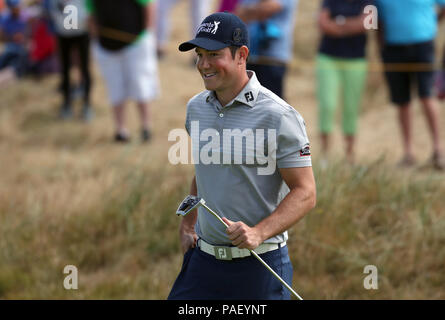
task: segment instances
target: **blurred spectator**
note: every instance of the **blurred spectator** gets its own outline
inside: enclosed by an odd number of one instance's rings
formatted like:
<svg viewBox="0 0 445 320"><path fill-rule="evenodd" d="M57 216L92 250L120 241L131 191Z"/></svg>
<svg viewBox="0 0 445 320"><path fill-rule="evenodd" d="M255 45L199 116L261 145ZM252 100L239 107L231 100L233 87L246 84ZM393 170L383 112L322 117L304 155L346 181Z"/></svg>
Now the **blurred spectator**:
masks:
<svg viewBox="0 0 445 320"><path fill-rule="evenodd" d="M445 100L445 59L442 62L442 64L441 69L436 72L434 85L438 99L441 101ZM444 51L443 56L444 59L445 57L445 53Z"/></svg>
<svg viewBox="0 0 445 320"><path fill-rule="evenodd" d="M255 72L261 84L272 91L279 96L283 98L283 91L284 79L288 63L292 57L292 52L293 32L295 20L295 11L297 4L297 0L240 0L235 12L244 22L248 24L250 41L250 54L247 68Z"/></svg>
<svg viewBox="0 0 445 320"><path fill-rule="evenodd" d="M90 101L90 94L92 82L90 72L89 57L90 59L90 43L87 20L88 16L85 5L85 0L45 0L48 13L52 23L53 29L57 37L61 67L63 103L60 109L60 115L63 120L72 117L72 96L73 88L70 83L70 70L73 64L73 53L77 51L81 77L81 84L83 99L82 118L86 121L92 120L92 111ZM68 14L63 12L68 5L73 6L77 9L77 24L76 28L71 27L67 28L65 24Z"/></svg>
<svg viewBox="0 0 445 320"><path fill-rule="evenodd" d="M0 70L4 69L8 67L12 67L16 76L20 77L24 75L26 71L27 65L26 36L25 34L26 30L26 22L21 13L21 5L19 0L7 0L6 3L9 10L2 20L0 27L0 39L5 42L5 47L3 52L0 56Z"/></svg>
<svg viewBox="0 0 445 320"><path fill-rule="evenodd" d="M6 12L6 9L5 0L0 0L0 24L2 21L3 17Z"/></svg>
<svg viewBox="0 0 445 320"><path fill-rule="evenodd" d="M56 42L55 38L49 29L48 23L44 17L44 13L42 8L39 4L35 4L28 9L28 21L31 31L29 50L29 64L28 71L39 78L45 74L53 73L58 71L58 62L56 56Z"/></svg>
<svg viewBox="0 0 445 320"><path fill-rule="evenodd" d="M435 76L435 80L434 87L436 92L437 98L441 101L445 100L445 51L443 48L442 50L442 58L441 65L440 69L436 72ZM445 11L443 10L442 10L439 15L437 19L442 20L444 15L445 15Z"/></svg>
<svg viewBox="0 0 445 320"><path fill-rule="evenodd" d="M382 45L382 58L385 64L385 74L392 102L398 107L398 118L402 134L404 155L399 164L406 167L413 166L416 161L414 154L412 135L411 87L415 82L432 138L433 150L431 158L431 163L436 169L443 170L445 166L441 144L438 106L432 96L435 55L434 41L437 33L437 20L436 5L440 5L441 9L440 17L443 17L445 10L445 0L400 1L386 0L376 0L379 16L379 21L384 29L381 35ZM417 150L425 148L423 146Z"/></svg>
<svg viewBox="0 0 445 320"><path fill-rule="evenodd" d="M129 138L125 118L125 106L127 98L137 100L141 122L141 136L143 141L148 141L151 137L150 102L158 96L159 90L155 38L153 33L154 13L153 0L87 0L87 8L91 14L91 31L93 36L98 42L93 44L94 54L108 88L108 93L112 104L116 130L115 141L120 142L127 142Z"/></svg>
<svg viewBox="0 0 445 320"><path fill-rule="evenodd" d="M240 0L221 0L218 11L221 12L227 11L228 12L234 12L239 1Z"/></svg>
<svg viewBox="0 0 445 320"><path fill-rule="evenodd" d="M169 39L170 27L172 23L169 17L170 12L172 8L177 2L179 0L161 0L156 2L157 9L156 22L156 28L157 50L158 57L161 58L165 55L166 51L167 44ZM193 37L199 26L204 18L208 15L210 2L209 0L191 0L190 10L191 26L192 30L191 31Z"/></svg>
<svg viewBox="0 0 445 320"><path fill-rule="evenodd" d="M317 90L319 121L319 126L323 156L322 161L322 167L327 165L327 155L330 148L330 135L332 131L335 114L341 93L343 106L342 111L342 127L346 145L346 158L349 163L354 163L354 144L357 127L357 120L361 103L362 94L366 80L367 69L366 52L365 48L367 39L364 23L365 18L364 9L367 5L374 5L374 0L324 0L322 6L318 21L322 37L317 56Z"/></svg>

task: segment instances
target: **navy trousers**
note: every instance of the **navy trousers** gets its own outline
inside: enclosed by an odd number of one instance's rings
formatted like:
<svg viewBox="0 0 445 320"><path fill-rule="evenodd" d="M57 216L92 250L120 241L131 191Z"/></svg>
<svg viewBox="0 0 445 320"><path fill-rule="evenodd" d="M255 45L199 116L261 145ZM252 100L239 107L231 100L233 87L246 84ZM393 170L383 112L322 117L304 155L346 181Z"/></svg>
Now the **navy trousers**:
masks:
<svg viewBox="0 0 445 320"><path fill-rule="evenodd" d="M219 260L195 247L187 251L184 257L182 268L168 297L169 300L267 300L290 300L290 293L281 282L277 279L254 257L237 258L229 261ZM290 285L292 284L293 269L288 254L287 246L259 255L280 277Z"/></svg>

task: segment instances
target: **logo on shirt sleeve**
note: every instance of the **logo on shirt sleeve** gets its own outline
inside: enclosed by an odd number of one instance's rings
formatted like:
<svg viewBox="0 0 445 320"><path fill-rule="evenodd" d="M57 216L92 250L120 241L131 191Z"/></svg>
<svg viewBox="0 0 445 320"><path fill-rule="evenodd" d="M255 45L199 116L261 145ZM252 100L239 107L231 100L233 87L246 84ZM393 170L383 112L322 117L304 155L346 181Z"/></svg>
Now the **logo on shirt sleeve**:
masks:
<svg viewBox="0 0 445 320"><path fill-rule="evenodd" d="M306 156L310 156L311 154L310 150L310 146L309 145L305 145L303 148L303 149L300 150L300 155L301 157Z"/></svg>

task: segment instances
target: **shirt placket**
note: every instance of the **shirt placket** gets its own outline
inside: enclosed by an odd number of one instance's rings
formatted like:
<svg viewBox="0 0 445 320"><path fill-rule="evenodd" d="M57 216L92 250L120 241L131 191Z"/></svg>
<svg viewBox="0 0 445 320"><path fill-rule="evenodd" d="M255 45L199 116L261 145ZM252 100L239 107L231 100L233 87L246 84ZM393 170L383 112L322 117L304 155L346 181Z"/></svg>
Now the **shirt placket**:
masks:
<svg viewBox="0 0 445 320"><path fill-rule="evenodd" d="M213 101L214 106L216 114L215 123L215 127L214 127L217 131L219 136L221 137L223 133L224 125L227 117L230 111L233 107L233 102L232 104L225 107L222 107L218 101Z"/></svg>

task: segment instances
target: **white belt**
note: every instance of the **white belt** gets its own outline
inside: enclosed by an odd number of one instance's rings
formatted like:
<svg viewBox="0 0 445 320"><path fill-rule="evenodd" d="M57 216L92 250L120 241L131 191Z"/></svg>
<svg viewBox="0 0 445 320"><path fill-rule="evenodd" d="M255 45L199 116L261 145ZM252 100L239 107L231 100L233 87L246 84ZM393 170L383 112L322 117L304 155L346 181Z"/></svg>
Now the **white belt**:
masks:
<svg viewBox="0 0 445 320"><path fill-rule="evenodd" d="M248 249L241 249L236 247L222 246L214 246L208 243L201 239L198 239L198 246L202 251L211 255L220 260L231 260L234 258L242 258L252 255ZM261 254L281 248L285 246L287 242L283 242L278 244L264 243L259 246L254 250L257 254Z"/></svg>

